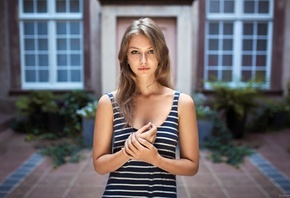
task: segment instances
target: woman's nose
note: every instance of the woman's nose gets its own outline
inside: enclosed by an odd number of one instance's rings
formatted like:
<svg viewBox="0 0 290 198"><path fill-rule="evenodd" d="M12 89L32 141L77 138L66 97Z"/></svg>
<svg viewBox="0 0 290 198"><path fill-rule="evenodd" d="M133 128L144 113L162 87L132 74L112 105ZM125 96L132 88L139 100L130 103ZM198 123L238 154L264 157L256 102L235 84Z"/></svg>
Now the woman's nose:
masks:
<svg viewBox="0 0 290 198"><path fill-rule="evenodd" d="M140 60L141 63L146 63L147 62L147 58L145 53L141 53L140 57L141 55Z"/></svg>

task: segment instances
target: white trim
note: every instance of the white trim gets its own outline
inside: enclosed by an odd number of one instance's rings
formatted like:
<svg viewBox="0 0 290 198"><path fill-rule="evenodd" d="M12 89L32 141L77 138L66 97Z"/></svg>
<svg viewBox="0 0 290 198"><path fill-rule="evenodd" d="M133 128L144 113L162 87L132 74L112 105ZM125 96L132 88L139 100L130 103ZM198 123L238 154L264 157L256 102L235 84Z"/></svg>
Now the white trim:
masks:
<svg viewBox="0 0 290 198"><path fill-rule="evenodd" d="M19 21L20 31L21 63L21 82L22 89L80 89L84 87L84 76L83 78L84 70L83 66L84 64L84 56L83 52L84 48L83 39L83 4L82 0L80 0L79 6L80 12L78 13L71 13L67 12L63 13L56 13L55 6L55 0L47 0L47 13L23 13L23 0L19 0ZM47 30L48 48L47 52L48 58L48 67L49 77L48 82L43 83L37 81L32 83L24 81L25 77L25 58L24 41L25 37L24 32L24 24L26 21L30 21L34 24L38 22L44 21L47 25ZM68 35L68 33L64 35L69 43L71 38L75 38L79 39L80 43L80 50L72 50L71 48L67 48L64 52L68 54L67 59L69 65L70 56L72 52L76 52L80 57L80 66L74 67L80 71L80 82L57 82L57 46L56 44L57 40L56 25L58 21L64 21L67 25L67 23L76 22L79 24L80 31L78 35L74 36ZM34 34L32 38L37 42L38 34ZM67 66L67 71L69 72L73 70L71 66ZM37 56L39 53L35 50L31 53ZM36 68L36 73L40 70ZM36 0L34 0L34 8ZM38 65L37 61L35 65Z"/></svg>
<svg viewBox="0 0 290 198"><path fill-rule="evenodd" d="M192 25L191 21L192 15L192 7L188 6L114 6L102 6L102 26L101 30L102 38L101 48L102 76L102 92L107 92L116 89L117 81L117 58L116 35L117 17L127 17L125 16L136 17L144 16L153 17L176 17L177 21L177 64L176 83L175 88L183 92L190 94L192 84L191 80L192 70Z"/></svg>
<svg viewBox="0 0 290 198"><path fill-rule="evenodd" d="M241 82L242 78L242 57L243 52L242 46L242 42L245 37L243 34L243 27L244 21L251 23L252 22L254 26L254 30L253 35L249 35L249 39L253 39L253 51L250 51L253 59L258 54L266 54L267 58L265 67L261 68L256 68L253 63L253 67L249 67L248 71L254 72L259 71L265 71L266 77L264 85L265 89L270 87L271 68L272 38L272 35L273 5L274 7L273 0L269 0L269 13L265 14L261 14L257 13L251 14L243 13L243 1L239 0L235 0L235 13L230 14L224 13L209 13L207 8L206 19L205 46L205 53L204 57L205 63L204 75L205 79L208 79L208 74L209 70L207 56L209 54L208 43L208 39L212 37L219 40L223 36L221 32L216 36L209 36L208 27L208 23L213 22L218 23L220 28L221 23L229 21L233 23L234 27L233 40L234 53L233 55L232 82L228 83L229 85L234 86L238 84L244 84ZM261 22L265 22L268 26L268 35L266 35L264 39L268 38L267 39L267 47L266 51L255 51L257 39L261 38L262 36L256 38L257 32L257 24ZM209 83L205 83L205 88L210 89ZM222 69L223 68L219 68L220 62L217 66L219 74ZM224 54L220 48L218 55ZM254 63L254 59L251 61ZM217 78L220 79L220 76Z"/></svg>
<svg viewBox="0 0 290 198"><path fill-rule="evenodd" d="M273 6L274 0L269 0L269 13L256 13L258 12L252 13L244 13L243 6L244 1L242 0L234 0L235 5L234 6L234 12L232 13L222 13L224 12L216 13L210 13L208 8L210 7L208 6L206 6L206 19L209 20L234 20L238 18L238 19L247 20L262 20L266 19L267 20L271 20L273 15ZM209 5L210 0L206 0L206 4ZM225 0L221 0L218 2L223 2ZM220 5L221 9L222 7L222 3Z"/></svg>
<svg viewBox="0 0 290 198"><path fill-rule="evenodd" d="M43 14L26 14L24 15L20 15L20 19L23 20L82 20L82 18L83 18L81 14L71 14L67 15L61 14L57 15Z"/></svg>
<svg viewBox="0 0 290 198"><path fill-rule="evenodd" d="M51 67L50 72L50 82L56 82L57 68L56 70L57 65L56 50L56 35L55 37L56 30L56 23L54 21L50 21L48 22L49 30L48 28L49 34L48 38L54 38L50 40L49 45L49 61L51 61L51 63L49 63Z"/></svg>
<svg viewBox="0 0 290 198"><path fill-rule="evenodd" d="M266 47L268 47L266 62L267 63L266 66L266 71L268 71L266 77L266 85L264 86L269 87L270 87L271 75L271 65L273 68L272 61L272 49L273 41L272 43L273 37L273 23L272 21L268 23L268 43L267 41L268 46Z"/></svg>
<svg viewBox="0 0 290 198"><path fill-rule="evenodd" d="M59 12L61 13L56 12L55 7L56 7L55 0L46 0L47 2L47 12L45 13L36 13L38 12L30 13L24 13L23 10L23 0L18 0L19 2L19 18L26 20L29 19L35 19L37 15L37 19L45 19L50 20L63 19L67 19L71 20L72 18L77 19L82 19L83 15L82 13L83 9L83 0L79 0L80 4L80 12ZM35 7L35 2L38 0L34 0L34 5ZM66 3L68 2L70 1L66 1Z"/></svg>
<svg viewBox="0 0 290 198"><path fill-rule="evenodd" d="M24 87L21 88L24 90L30 90L28 89L39 90L43 89L52 90L60 90L77 89L83 89L83 83L74 83L70 82L69 84L67 83L37 83L37 87L35 84L36 83L26 83Z"/></svg>
<svg viewBox="0 0 290 198"><path fill-rule="evenodd" d="M241 35L242 29L242 21L238 21L232 25L234 25L233 43L234 45L233 51L234 49L233 58L233 65L232 72L233 70L232 82L236 83L234 84L241 82L241 65L242 57L241 59L242 53L242 33Z"/></svg>
<svg viewBox="0 0 290 198"><path fill-rule="evenodd" d="M222 21L229 20L231 21L236 20L252 20L250 21L257 20L263 20L267 21L272 20L272 16L268 15L245 15L241 16L233 15L226 15L212 14L208 16L207 15L206 19L211 21L215 21L224 20Z"/></svg>

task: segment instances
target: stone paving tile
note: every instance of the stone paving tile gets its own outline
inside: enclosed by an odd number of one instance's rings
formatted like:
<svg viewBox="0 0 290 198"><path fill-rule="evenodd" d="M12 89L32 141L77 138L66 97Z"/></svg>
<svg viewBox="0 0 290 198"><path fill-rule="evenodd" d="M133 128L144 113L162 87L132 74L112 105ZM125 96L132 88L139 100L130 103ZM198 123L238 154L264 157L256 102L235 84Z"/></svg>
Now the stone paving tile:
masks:
<svg viewBox="0 0 290 198"><path fill-rule="evenodd" d="M237 186L242 187L251 187L253 186L253 182L247 177L247 175L239 173L235 174L228 174L218 175L218 176L220 180L223 184L224 187L228 188Z"/></svg>
<svg viewBox="0 0 290 198"><path fill-rule="evenodd" d="M0 167L0 181L1 181L24 162L31 154L35 152L35 150L32 145L24 140L24 136L25 135L16 133L9 129L8 128L5 132L1 132L0 135Z"/></svg>
<svg viewBox="0 0 290 198"><path fill-rule="evenodd" d="M61 198L65 191L66 191L67 187L67 186L50 185L48 186L39 186L29 194L28 198ZM81 198L80 194L79 195Z"/></svg>
<svg viewBox="0 0 290 198"><path fill-rule="evenodd" d="M218 185L211 173L205 174L199 174L198 172L198 174L192 177L184 177L184 178L186 182L188 187L206 187L204 186L210 187L214 187L218 186Z"/></svg>
<svg viewBox="0 0 290 198"><path fill-rule="evenodd" d="M180 197L188 197L186 189L182 186L177 186L177 196Z"/></svg>
<svg viewBox="0 0 290 198"><path fill-rule="evenodd" d="M218 174L234 174L241 173L241 174L243 173L241 169L234 167L224 163L218 163L208 162L208 163L211 167L216 173L216 174L220 175Z"/></svg>
<svg viewBox="0 0 290 198"><path fill-rule="evenodd" d="M222 190L221 188L217 187L191 187L188 189L192 198L225 198L226 196ZM188 198L186 197L180 197L183 198Z"/></svg>
<svg viewBox="0 0 290 198"><path fill-rule="evenodd" d="M42 176L43 175L45 170L50 169L51 165L50 163L47 167L48 163L44 162L38 166L33 172L33 173L28 175L25 179L25 181L21 182L18 187L11 192L8 197L14 198L19 197L20 197L19 195L21 195L22 198L23 196L24 195L29 191Z"/></svg>
<svg viewBox="0 0 290 198"><path fill-rule="evenodd" d="M49 174L39 183L39 187L45 186L46 187L52 187L58 185L56 186L63 187L67 187L70 183L70 181L74 178L75 174L71 174L64 173L60 174Z"/></svg>
<svg viewBox="0 0 290 198"><path fill-rule="evenodd" d="M229 198L250 197L248 198L273 197L289 197L278 188L260 171L247 159L245 161L240 168L236 168L223 163L213 163L206 158L207 151L202 151L201 154L199 172L194 177L181 176L177 176L177 186L178 198L204 198L222 198L224 197ZM108 175L100 175L95 172L93 167L91 151L86 149L83 153L84 158L78 164L66 164L54 170L51 160L46 158L31 174L27 176L25 180L10 194L6 197L11 198L25 197L32 198L44 198L48 197L53 198L95 197L99 198L104 190ZM290 158L282 159L276 156L282 153L284 157L290 155L284 149L285 145L280 149L278 149L279 141L287 142L279 134L279 138L273 139L278 143L269 143L272 137L271 135L266 135L259 139L254 139L260 141L261 147L257 149L264 157L276 166L284 170L288 170L287 166L283 166L283 162L287 164ZM10 131L10 135L5 134L14 144L18 141L22 141L23 147L21 148L27 157L21 156L22 162L29 157L29 153L33 152L34 150L29 143L26 143ZM273 146L276 152L280 150L276 155L270 152ZM0 167L8 167L8 163L6 164L0 163ZM5 177L4 172L0 168L0 176ZM0 134L0 143L3 139L3 134ZM0 153L0 159L3 158L2 153ZM12 165L15 169L18 165ZM13 145L6 144L9 146L13 148ZM17 164L17 160L12 162ZM14 136L12 139L10 136Z"/></svg>
<svg viewBox="0 0 290 198"><path fill-rule="evenodd" d="M75 186L105 186L107 181L108 176L100 176L95 173L95 174L82 173L78 178L75 183Z"/></svg>
<svg viewBox="0 0 290 198"><path fill-rule="evenodd" d="M77 186L73 188L72 188L70 192L68 193L67 197L70 198L101 198L102 194L102 193L104 190L103 186L100 187L96 186Z"/></svg>
<svg viewBox="0 0 290 198"><path fill-rule="evenodd" d="M268 194L263 194L260 190L253 186L252 187L246 186L248 187L242 187L238 185L235 186L229 187L226 188L226 189L230 196L230 197L239 198L263 198L267 197Z"/></svg>
<svg viewBox="0 0 290 198"><path fill-rule="evenodd" d="M204 155L200 155L199 167L198 172L197 174L210 173L207 167L206 166L206 165L203 159Z"/></svg>

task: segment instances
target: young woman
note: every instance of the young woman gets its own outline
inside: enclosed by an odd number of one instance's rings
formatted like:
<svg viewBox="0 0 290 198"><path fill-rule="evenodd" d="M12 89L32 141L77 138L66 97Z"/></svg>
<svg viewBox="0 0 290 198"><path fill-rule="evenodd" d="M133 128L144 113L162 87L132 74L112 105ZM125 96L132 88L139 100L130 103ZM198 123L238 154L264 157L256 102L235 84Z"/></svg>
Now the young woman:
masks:
<svg viewBox="0 0 290 198"><path fill-rule="evenodd" d="M173 89L170 80L170 62L168 49L162 31L154 21L148 18L143 18L134 21L126 30L122 39L121 46L118 56L120 67L120 78L117 90L103 95L99 101L96 116L94 135L93 158L95 170L101 174L110 173L108 181L103 197L176 197L176 175L184 175L191 176L197 174L199 162L199 154L198 137L194 103L191 97ZM179 157L175 158L177 150Z"/></svg>

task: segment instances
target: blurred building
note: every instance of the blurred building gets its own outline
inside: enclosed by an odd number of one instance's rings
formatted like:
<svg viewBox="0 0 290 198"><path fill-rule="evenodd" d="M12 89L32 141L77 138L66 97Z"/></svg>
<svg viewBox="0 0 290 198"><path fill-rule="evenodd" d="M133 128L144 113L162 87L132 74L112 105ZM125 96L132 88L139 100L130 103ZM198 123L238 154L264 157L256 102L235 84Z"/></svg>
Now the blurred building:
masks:
<svg viewBox="0 0 290 198"><path fill-rule="evenodd" d="M63 92L75 89L81 89L93 92L98 96L105 92L115 89L118 75L118 64L117 55L122 34L129 23L134 19L145 17L150 17L158 23L164 32L170 50L173 72L173 79L176 89L189 94L197 90L206 92L210 89L208 82L221 81L226 82L233 86L254 79L262 83L266 92L271 95L282 96L287 93L290 84L290 0L138 0L10 0L2 0L0 11L0 113L13 111L13 102L17 96L29 93L30 90L51 90L57 92Z"/></svg>

